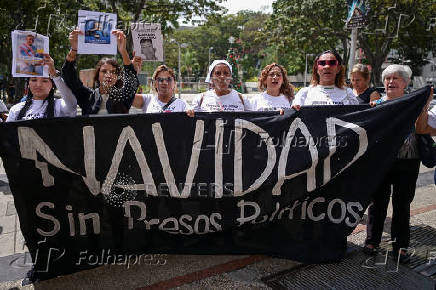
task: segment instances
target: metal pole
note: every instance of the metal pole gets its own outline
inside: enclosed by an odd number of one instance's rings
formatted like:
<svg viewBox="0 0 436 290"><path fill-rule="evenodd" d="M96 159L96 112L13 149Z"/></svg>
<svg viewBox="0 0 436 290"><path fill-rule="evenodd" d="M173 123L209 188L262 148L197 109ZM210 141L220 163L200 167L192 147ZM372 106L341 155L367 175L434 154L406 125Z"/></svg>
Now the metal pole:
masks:
<svg viewBox="0 0 436 290"><path fill-rule="evenodd" d="M306 54L305 57L305 65L304 80L304 87L306 87L307 73L307 67L308 63L307 65L308 61L307 58L308 54Z"/></svg>
<svg viewBox="0 0 436 290"><path fill-rule="evenodd" d="M208 65L207 66L211 65L210 64L210 58L211 52L211 48L209 48L208 59Z"/></svg>
<svg viewBox="0 0 436 290"><path fill-rule="evenodd" d="M181 45L178 43L177 42L178 46L178 70L179 86L179 98L181 98Z"/></svg>
<svg viewBox="0 0 436 290"><path fill-rule="evenodd" d="M357 40L357 36L358 28L354 28L352 29L351 38L350 55L348 63L348 76L351 77L351 73L353 65L354 65L355 57L355 53Z"/></svg>

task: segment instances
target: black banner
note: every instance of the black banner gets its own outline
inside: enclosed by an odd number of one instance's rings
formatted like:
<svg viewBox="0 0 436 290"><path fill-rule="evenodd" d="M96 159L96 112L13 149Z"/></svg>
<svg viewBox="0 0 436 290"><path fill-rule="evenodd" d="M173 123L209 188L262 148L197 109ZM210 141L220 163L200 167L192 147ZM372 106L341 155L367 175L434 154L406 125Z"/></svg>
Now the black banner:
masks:
<svg viewBox="0 0 436 290"><path fill-rule="evenodd" d="M276 113L197 113L194 119L182 113L125 115L46 119L1 124L1 154L13 194L23 234L35 264L36 276L43 279L105 264L139 263L144 254L157 253L216 254L265 254L289 258L304 262L326 262L342 259L346 248L346 238L358 224L374 192L392 163L401 144L410 132L429 94L428 87L372 109L367 106L330 106L304 107L298 112L290 111L281 116Z"/></svg>

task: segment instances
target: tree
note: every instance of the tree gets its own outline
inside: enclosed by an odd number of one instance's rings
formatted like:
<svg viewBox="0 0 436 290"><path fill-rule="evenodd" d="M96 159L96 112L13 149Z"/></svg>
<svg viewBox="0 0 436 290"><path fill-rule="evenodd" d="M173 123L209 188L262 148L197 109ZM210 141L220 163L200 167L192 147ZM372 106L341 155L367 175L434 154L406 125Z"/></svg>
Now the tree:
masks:
<svg viewBox="0 0 436 290"><path fill-rule="evenodd" d="M347 14L345 1L341 0L333 0L329 1L321 0L305 0L297 1L277 0L273 5L273 12L264 29L265 37L263 38L269 40L268 44L276 47L277 51L277 55L280 55L280 62L286 66L291 74L304 71L305 55L309 53L316 54L326 50L338 48L338 51L344 55L344 61L348 60L348 40L349 32L344 30L344 20Z"/></svg>
<svg viewBox="0 0 436 290"><path fill-rule="evenodd" d="M196 55L194 51L189 49L185 49L187 50L182 54L182 61L181 73L186 72L188 79L192 76L193 72L197 71L199 67L199 64L198 64Z"/></svg>
<svg viewBox="0 0 436 290"><path fill-rule="evenodd" d="M432 41L436 36L436 31L435 27L429 29L430 20L433 12L436 8L436 2L432 1L410 0L390 1L370 0L371 12L369 24L358 36L359 44L363 48L369 64L372 64L372 78L374 83L378 85L382 85L381 78L381 66L392 48L398 48L402 56L401 62L407 59L414 59L412 66L415 73L419 72L419 66L424 64L422 61L422 55L427 51L432 49ZM416 56L416 51L421 51L420 56Z"/></svg>
<svg viewBox="0 0 436 290"><path fill-rule="evenodd" d="M237 45L233 46L233 44L228 51L227 60L232 67L232 83L234 87L238 92L242 92L242 84L239 78L238 64L239 56L239 50Z"/></svg>
<svg viewBox="0 0 436 290"><path fill-rule="evenodd" d="M15 29L28 30L35 27L35 23L39 23L35 31L43 35L50 34L50 53L54 59L57 67L61 65L69 49L68 34L77 24L77 13L79 9L106 12L117 13L119 21L117 27L124 30L128 35L130 22L143 21L161 23L165 35L178 25L178 20L183 18L185 22L190 21L195 16L207 16L224 11L219 5L223 0L180 0L176 1L168 0L153 1L149 0L133 0L119 1L111 0L107 1L87 0L74 1L70 0L61 1L53 0L23 0L19 1L9 0L1 0L0 5L0 33L1 37L0 46L0 52L4 57L5 61L0 64L0 74L6 74L11 71L11 42L10 33ZM93 67L102 56L100 55L81 55L78 61L78 69ZM15 79L19 96L22 95L24 84L23 79Z"/></svg>
<svg viewBox="0 0 436 290"><path fill-rule="evenodd" d="M304 71L305 54L310 53L317 54L327 49L338 48L344 54L344 62L347 63L349 52L348 44L350 31L344 29L344 22L347 12L346 2L342 0L305 0L297 1L277 0L273 5L273 13L266 26L265 33L270 45L276 46L282 61L286 63L288 67L293 65L300 72ZM381 66L389 52L393 48L398 48L401 52L406 47L412 43L415 49L420 48L422 52L431 49L431 39L435 39L435 30L434 26L427 31L432 14L436 7L435 1L411 0L368 0L371 9L368 27L359 30L358 37L358 47L363 48L367 61L372 67L372 81L380 86ZM297 72L292 69L291 73Z"/></svg>

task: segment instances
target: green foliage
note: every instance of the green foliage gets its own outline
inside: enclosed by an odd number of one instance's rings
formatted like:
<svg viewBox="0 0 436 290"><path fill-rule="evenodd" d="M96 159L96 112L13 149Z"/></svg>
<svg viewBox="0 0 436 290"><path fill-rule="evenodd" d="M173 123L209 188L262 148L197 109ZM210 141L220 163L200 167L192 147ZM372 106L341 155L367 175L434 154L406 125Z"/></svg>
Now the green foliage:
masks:
<svg viewBox="0 0 436 290"><path fill-rule="evenodd" d="M278 0L273 3L273 13L267 22L264 39L269 39L269 46L275 46L281 62L291 73L304 71L305 55L309 53L317 54L327 49L336 48L344 55L344 62L348 63L349 49L348 45L350 30L344 30L344 22L347 12L346 1L340 0L325 1L321 0L302 0L298 1ZM400 53L402 60L408 59L412 61L414 72L418 72L419 66L423 64L422 59L426 52L431 49L435 50L434 40L436 36L435 27L427 31L432 15L436 9L436 2L420 0L368 0L371 8L369 24L365 29L359 29L358 38L358 47L362 47L366 56L365 61L373 67L373 81L380 86L381 65L392 48L397 48Z"/></svg>
<svg viewBox="0 0 436 290"><path fill-rule="evenodd" d="M234 48L233 46L229 49L228 54L226 59L232 67L232 82L233 86L238 92L242 92L242 84L239 78L239 74L238 65L240 56L239 51L237 43Z"/></svg>
<svg viewBox="0 0 436 290"><path fill-rule="evenodd" d="M0 64L0 74L7 75L8 81L12 81L10 74L12 58L11 51L11 31L16 29L25 30L36 29L36 32L50 37L50 54L55 61L55 67L60 68L69 49L68 33L77 25L77 13L79 9L106 12L117 13L119 21L117 27L127 33L130 22L141 21L161 23L164 35L170 32L178 25L178 20L182 18L186 21L190 21L195 16L202 16L207 17L212 14L222 12L222 8L218 5L223 0L180 0L176 1L168 0L153 1L149 0L132 0L120 1L110 0L106 1L88 0L31 0L1 0L0 5L0 54L5 56ZM104 55L81 55L78 59L78 69L94 67L96 63ZM22 96L24 86L24 82L22 78L13 79L16 85L18 98ZM48 25L50 18L50 27Z"/></svg>

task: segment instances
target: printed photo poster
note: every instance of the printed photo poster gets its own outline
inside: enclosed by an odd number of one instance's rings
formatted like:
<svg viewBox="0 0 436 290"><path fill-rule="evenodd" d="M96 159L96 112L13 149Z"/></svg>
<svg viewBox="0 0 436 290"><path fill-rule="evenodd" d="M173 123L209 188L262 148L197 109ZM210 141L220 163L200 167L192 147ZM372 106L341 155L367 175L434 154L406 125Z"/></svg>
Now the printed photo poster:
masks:
<svg viewBox="0 0 436 290"><path fill-rule="evenodd" d="M83 33L78 35L78 54L104 54L117 55L117 43L116 36L111 33L112 31L116 29L117 18L117 14L82 10L78 10L78 27Z"/></svg>
<svg viewBox="0 0 436 290"><path fill-rule="evenodd" d="M48 67L43 65L43 55L49 53L49 38L35 32L14 30L11 33L13 57L12 68L12 73L13 77L48 77Z"/></svg>
<svg viewBox="0 0 436 290"><path fill-rule="evenodd" d="M158 23L133 23L131 26L132 35L134 51L136 56L141 56L144 61L163 61L163 38L161 30L161 25Z"/></svg>

